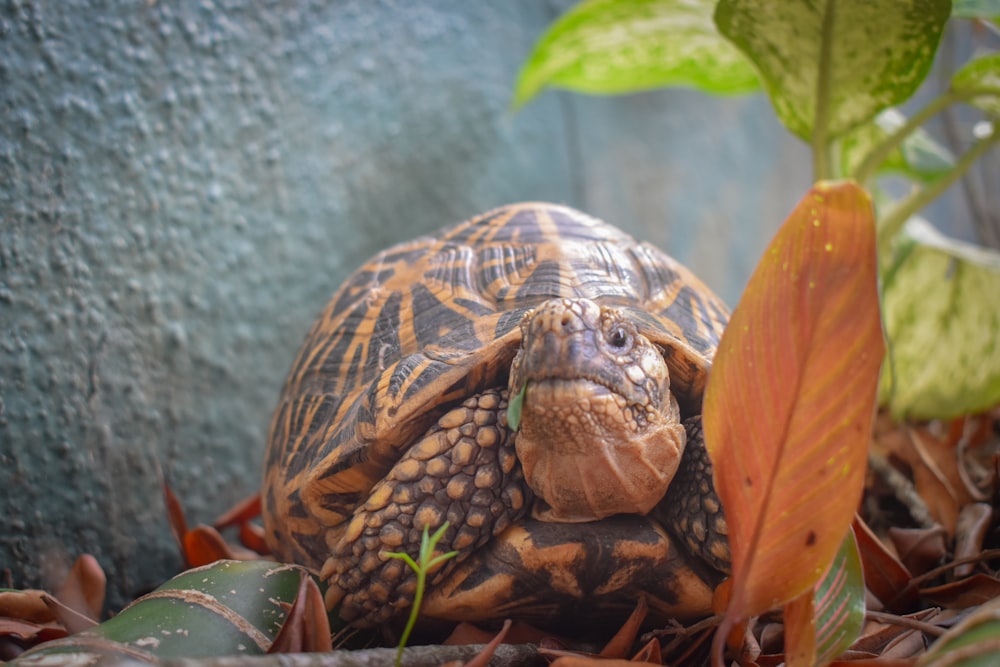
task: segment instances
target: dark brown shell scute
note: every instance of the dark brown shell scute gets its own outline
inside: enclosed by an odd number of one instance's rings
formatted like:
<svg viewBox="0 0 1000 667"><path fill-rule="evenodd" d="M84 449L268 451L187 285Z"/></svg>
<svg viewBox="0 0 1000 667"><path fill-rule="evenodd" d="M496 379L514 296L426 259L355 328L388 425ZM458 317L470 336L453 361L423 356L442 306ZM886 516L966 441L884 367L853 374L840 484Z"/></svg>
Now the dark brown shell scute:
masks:
<svg viewBox="0 0 1000 667"><path fill-rule="evenodd" d="M725 321L727 314L719 308L719 304L714 299L710 299L703 293L690 286L684 286L679 290L675 299L661 314L660 319L664 318L679 325L685 333L688 340L695 350L704 355L711 355L718 345L719 335L715 323L719 321Z"/></svg>
<svg viewBox="0 0 1000 667"><path fill-rule="evenodd" d="M418 347L423 348L436 344L442 347L454 347L460 349L474 349L482 346L484 341L479 340L471 319L463 313L452 309L438 298L423 284L417 283L412 288L413 324Z"/></svg>
<svg viewBox="0 0 1000 667"><path fill-rule="evenodd" d="M518 328L526 313L530 311L534 307L524 307L520 308L515 308L505 313L501 314L497 321L494 333L496 338L501 338Z"/></svg>

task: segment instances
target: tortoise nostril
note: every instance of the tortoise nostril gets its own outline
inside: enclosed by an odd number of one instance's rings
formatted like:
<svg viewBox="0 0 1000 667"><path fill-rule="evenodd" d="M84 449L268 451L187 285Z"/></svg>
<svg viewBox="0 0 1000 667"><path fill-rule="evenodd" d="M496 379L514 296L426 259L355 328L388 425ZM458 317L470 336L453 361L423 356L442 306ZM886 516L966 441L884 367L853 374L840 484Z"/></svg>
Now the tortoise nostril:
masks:
<svg viewBox="0 0 1000 667"><path fill-rule="evenodd" d="M568 327L571 323L573 318L571 313L567 311L562 314L560 322L561 326L564 328Z"/></svg>

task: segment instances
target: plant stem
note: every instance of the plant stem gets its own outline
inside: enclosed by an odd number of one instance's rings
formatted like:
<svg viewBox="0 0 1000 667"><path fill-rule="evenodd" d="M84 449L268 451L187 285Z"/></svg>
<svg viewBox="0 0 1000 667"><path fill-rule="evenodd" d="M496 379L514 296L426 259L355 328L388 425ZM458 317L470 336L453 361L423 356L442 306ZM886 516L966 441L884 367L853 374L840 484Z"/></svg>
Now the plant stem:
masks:
<svg viewBox="0 0 1000 667"><path fill-rule="evenodd" d="M877 170L893 151L899 147L908 137L928 120L948 106L962 99L959 95L949 91L933 100L875 147L855 170L852 175L855 180L863 185L872 179Z"/></svg>
<svg viewBox="0 0 1000 667"><path fill-rule="evenodd" d="M949 172L933 183L909 196L886 213L879 222L878 231L878 244L880 248L887 247L887 243L896 236L910 217L939 196L958 179L992 146L1000 142L1000 129L996 128L990 136L980 140L969 149Z"/></svg>
<svg viewBox="0 0 1000 667"><path fill-rule="evenodd" d="M403 560L417 576L416 589L409 616L398 645L395 663L395 667L401 667L403 653L420 611L423 595L425 590L427 573L443 562L458 555L458 551L451 551L432 558L436 546L450 525L446 520L443 525L430 537L428 533L428 526L424 525L417 561L404 552L382 552L387 557Z"/></svg>
<svg viewBox="0 0 1000 667"><path fill-rule="evenodd" d="M421 604L426 582L426 572L423 567L416 568L417 580L417 586L408 621L403 632L397 649L396 662L396 667L400 667L402 662L403 652L408 642L409 637L415 625Z"/></svg>
<svg viewBox="0 0 1000 667"><path fill-rule="evenodd" d="M812 141L814 180L819 181L829 178L832 172L831 163L829 131L829 123L831 100L831 74L833 63L832 55L833 43L833 33L836 17L835 7L837 0L826 0L820 36L820 53L818 66Z"/></svg>

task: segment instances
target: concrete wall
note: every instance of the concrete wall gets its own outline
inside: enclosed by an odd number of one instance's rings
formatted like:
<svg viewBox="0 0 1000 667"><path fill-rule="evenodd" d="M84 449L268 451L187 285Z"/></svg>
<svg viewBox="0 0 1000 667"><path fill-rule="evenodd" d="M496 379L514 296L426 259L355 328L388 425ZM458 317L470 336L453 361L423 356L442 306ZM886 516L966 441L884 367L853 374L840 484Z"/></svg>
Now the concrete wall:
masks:
<svg viewBox="0 0 1000 667"><path fill-rule="evenodd" d="M767 99L718 100L685 90L605 99L547 93L516 116L507 111L516 70L542 30L570 2L437 0L424 2L211 0L170 2L137 0L0 0L0 569L10 568L16 586L53 586L78 552L94 553L109 573L113 607L159 582L180 566L166 522L157 473L163 470L195 521L206 521L256 488L267 422L284 376L309 325L342 278L378 248L512 200L543 199L572 203L655 242L690 265L733 304L761 249L809 182L807 152L772 119Z"/></svg>

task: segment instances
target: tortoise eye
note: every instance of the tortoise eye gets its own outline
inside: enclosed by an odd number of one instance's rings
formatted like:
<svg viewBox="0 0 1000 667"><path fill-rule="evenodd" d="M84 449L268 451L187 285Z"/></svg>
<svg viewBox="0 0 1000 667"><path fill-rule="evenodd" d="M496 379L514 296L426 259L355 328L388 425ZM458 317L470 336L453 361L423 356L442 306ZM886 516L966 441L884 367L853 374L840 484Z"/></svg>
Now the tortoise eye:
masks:
<svg viewBox="0 0 1000 667"><path fill-rule="evenodd" d="M611 329L607 336L608 343L614 348L622 350L630 346L631 342L631 336L623 327L618 326Z"/></svg>

